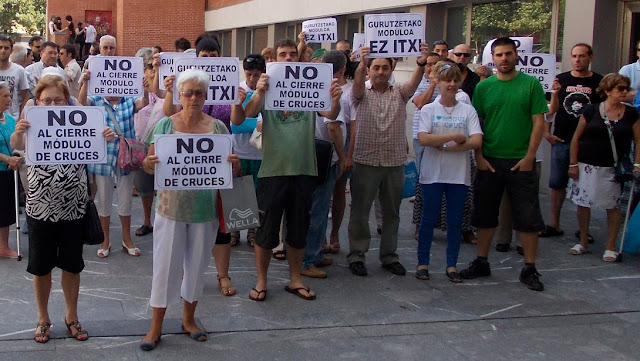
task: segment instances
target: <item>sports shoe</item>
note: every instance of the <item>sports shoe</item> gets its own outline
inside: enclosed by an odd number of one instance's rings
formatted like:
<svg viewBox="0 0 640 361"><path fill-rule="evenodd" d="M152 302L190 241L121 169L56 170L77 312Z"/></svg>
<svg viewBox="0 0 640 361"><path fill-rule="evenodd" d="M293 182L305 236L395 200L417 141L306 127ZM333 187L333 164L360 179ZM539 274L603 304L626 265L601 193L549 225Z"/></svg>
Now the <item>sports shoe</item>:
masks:
<svg viewBox="0 0 640 361"><path fill-rule="evenodd" d="M490 276L491 272L490 265L488 261L477 258L469 264L469 267L459 272L461 277L465 279L473 279L479 277Z"/></svg>
<svg viewBox="0 0 640 361"><path fill-rule="evenodd" d="M539 274L534 266L525 266L522 270L520 275L519 280L526 285L529 289L537 291L543 291L544 287L543 283L540 282L539 278L541 275Z"/></svg>
<svg viewBox="0 0 640 361"><path fill-rule="evenodd" d="M357 261L350 264L349 267L351 271L354 275L361 276L367 276L368 273L366 267L363 262L359 261Z"/></svg>

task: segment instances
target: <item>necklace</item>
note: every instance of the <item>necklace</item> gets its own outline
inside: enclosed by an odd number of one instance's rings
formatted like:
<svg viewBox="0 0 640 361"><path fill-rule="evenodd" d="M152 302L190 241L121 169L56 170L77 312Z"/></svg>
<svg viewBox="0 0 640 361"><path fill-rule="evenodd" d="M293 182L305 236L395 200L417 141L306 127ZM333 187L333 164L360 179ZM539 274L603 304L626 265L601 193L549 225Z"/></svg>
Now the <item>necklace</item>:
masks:
<svg viewBox="0 0 640 361"><path fill-rule="evenodd" d="M605 105L605 112L608 114L613 111L614 117L610 117L610 121L616 121L620 119L621 119L625 109L623 105L621 105L616 112L613 106L607 110Z"/></svg>
<svg viewBox="0 0 640 361"><path fill-rule="evenodd" d="M457 105L457 103L452 107L445 107L443 104L443 108L447 116L446 117L446 118L451 119L453 113ZM448 108L452 109L449 112Z"/></svg>

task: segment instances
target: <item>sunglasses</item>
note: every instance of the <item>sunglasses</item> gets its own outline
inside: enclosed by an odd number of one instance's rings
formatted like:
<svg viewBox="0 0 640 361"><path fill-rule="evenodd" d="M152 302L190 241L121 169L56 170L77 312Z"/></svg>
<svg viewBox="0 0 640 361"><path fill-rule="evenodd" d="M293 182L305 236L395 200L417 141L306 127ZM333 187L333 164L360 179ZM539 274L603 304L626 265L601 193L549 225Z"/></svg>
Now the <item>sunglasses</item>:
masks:
<svg viewBox="0 0 640 361"><path fill-rule="evenodd" d="M149 63L147 63L146 65L145 63L145 68L149 70L153 69L153 64Z"/></svg>
<svg viewBox="0 0 640 361"><path fill-rule="evenodd" d="M630 88L632 87L623 85L619 85L614 88L616 89L620 92L629 91L632 89Z"/></svg>
<svg viewBox="0 0 640 361"><path fill-rule="evenodd" d="M185 91L180 91L180 94L188 98L189 98L195 95L198 98L200 98L204 96L205 92L201 90L187 90Z"/></svg>
<svg viewBox="0 0 640 361"><path fill-rule="evenodd" d="M472 55L469 53L465 53L458 52L454 53L455 56L460 57L469 57Z"/></svg>
<svg viewBox="0 0 640 361"><path fill-rule="evenodd" d="M248 63L264 63L264 60L260 58L253 57L249 57L244 60Z"/></svg>

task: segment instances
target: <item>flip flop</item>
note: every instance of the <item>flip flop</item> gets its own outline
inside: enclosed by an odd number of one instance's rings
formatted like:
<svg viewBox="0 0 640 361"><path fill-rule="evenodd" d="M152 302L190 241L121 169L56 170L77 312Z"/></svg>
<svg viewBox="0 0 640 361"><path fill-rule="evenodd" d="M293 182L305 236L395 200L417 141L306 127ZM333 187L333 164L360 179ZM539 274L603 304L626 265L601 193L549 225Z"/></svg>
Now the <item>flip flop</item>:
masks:
<svg viewBox="0 0 640 361"><path fill-rule="evenodd" d="M287 259L287 254L286 250L280 250L282 251L277 251L273 252L273 257L274 259L282 261Z"/></svg>
<svg viewBox="0 0 640 361"><path fill-rule="evenodd" d="M254 288L251 290L257 292L257 296L251 296L251 294L249 294L249 298L254 301L258 302L262 302L266 300L267 295L267 291L266 289L260 291L255 288ZM264 292L264 296L263 298L259 298L261 294L263 294Z"/></svg>
<svg viewBox="0 0 640 361"><path fill-rule="evenodd" d="M142 225L141 227L136 230L135 235L138 236L144 236L148 234L153 232L153 227L145 226L147 225Z"/></svg>
<svg viewBox="0 0 640 361"><path fill-rule="evenodd" d="M574 245L570 250L570 254L575 255L581 255L589 252L589 250L585 247L578 243L579 244Z"/></svg>
<svg viewBox="0 0 640 361"><path fill-rule="evenodd" d="M310 291L310 289L305 287L291 288L287 285L284 290L306 300L315 300L317 296L313 295L305 295L300 292L301 290L305 290L308 294Z"/></svg>
<svg viewBox="0 0 640 361"><path fill-rule="evenodd" d="M451 282L456 283L461 283L463 280L460 274L456 271L450 272L446 271L446 275Z"/></svg>

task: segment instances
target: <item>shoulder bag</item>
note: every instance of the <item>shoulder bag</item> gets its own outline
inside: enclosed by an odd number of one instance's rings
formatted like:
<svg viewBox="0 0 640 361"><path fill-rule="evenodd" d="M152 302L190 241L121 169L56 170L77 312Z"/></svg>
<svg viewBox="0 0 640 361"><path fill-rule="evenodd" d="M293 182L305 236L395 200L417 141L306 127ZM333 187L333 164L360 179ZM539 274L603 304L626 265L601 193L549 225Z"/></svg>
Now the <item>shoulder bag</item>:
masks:
<svg viewBox="0 0 640 361"><path fill-rule="evenodd" d="M619 158L618 156L614 138L612 132L612 126L603 102L600 105L600 110L605 120L605 124L607 128L608 133L613 155L614 163L614 178L617 183L624 183L633 180L633 165L628 155L623 155Z"/></svg>
<svg viewBox="0 0 640 361"><path fill-rule="evenodd" d="M142 167L142 163L147 153L147 146L145 142L125 137L119 126L118 121L112 109L105 103L105 108L110 115L116 132L119 137L119 147L117 161L117 165L122 169L128 171L134 171L138 170Z"/></svg>

